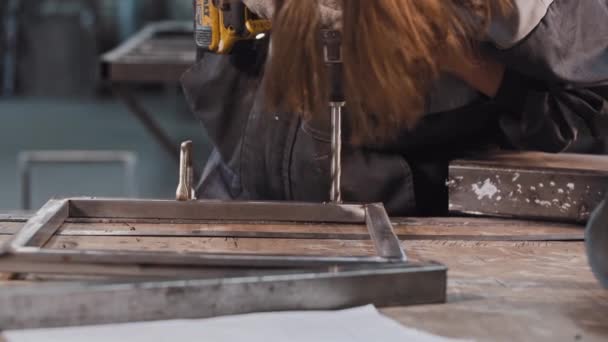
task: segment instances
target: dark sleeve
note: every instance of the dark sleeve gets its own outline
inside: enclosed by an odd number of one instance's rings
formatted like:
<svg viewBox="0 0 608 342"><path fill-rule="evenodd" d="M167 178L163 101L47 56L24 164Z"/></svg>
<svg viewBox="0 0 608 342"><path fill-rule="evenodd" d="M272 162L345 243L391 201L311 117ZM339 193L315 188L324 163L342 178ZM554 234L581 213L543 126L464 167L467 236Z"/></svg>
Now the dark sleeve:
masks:
<svg viewBox="0 0 608 342"><path fill-rule="evenodd" d="M230 160L237 152L242 133L255 99L261 76L261 71L266 52L264 40L254 44L238 45L232 55L222 55L211 53L198 53L198 62L182 75L181 82L186 99L195 116L200 120L213 144L219 151L224 161Z"/></svg>
<svg viewBox="0 0 608 342"><path fill-rule="evenodd" d="M496 103L506 109L498 122L508 144L515 148L553 152L608 153L606 141L608 134L608 105L606 87L608 83L608 2L601 0L572 1L568 0L554 0L536 26L525 36L506 47L488 46L489 53L505 64L507 68L503 82L495 99Z"/></svg>
<svg viewBox="0 0 608 342"><path fill-rule="evenodd" d="M508 70L506 74L496 99L497 103L506 109L499 120L499 125L509 147L526 150L535 150L547 152L562 152L608 154L608 106L606 88L572 88L565 86L556 86L543 88L530 85L538 82L513 70Z"/></svg>

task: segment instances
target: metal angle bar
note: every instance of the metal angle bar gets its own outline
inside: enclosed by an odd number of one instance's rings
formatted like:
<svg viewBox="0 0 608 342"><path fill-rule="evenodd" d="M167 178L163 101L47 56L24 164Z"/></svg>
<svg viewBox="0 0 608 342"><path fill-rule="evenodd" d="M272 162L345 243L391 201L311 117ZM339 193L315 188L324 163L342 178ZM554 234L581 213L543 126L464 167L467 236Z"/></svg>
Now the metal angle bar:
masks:
<svg viewBox="0 0 608 342"><path fill-rule="evenodd" d="M401 260L405 261L407 258L399 240L394 231L389 217L384 208L381 204L371 204L366 207L366 221L369 232L378 254L381 257L389 259Z"/></svg>
<svg viewBox="0 0 608 342"><path fill-rule="evenodd" d="M578 241L584 241L584 233L579 234L560 234L538 235L517 235L513 236L507 235L493 235L491 236L477 235L402 235L398 236L404 240L423 240L446 241L475 241L482 242L480 241L505 242L526 242L537 241L546 242L551 241L555 242Z"/></svg>
<svg viewBox="0 0 608 342"><path fill-rule="evenodd" d="M0 258L0 269L9 274L16 274L13 278L17 277L21 280L26 280L21 275L27 274L50 275L75 276L77 277L98 276L104 277L141 279L142 278L201 278L210 272L203 269L186 269L175 267L163 267L155 266L149 267L138 265L116 265L94 264L71 263L47 261L39 261L23 260L18 257L10 257L6 258Z"/></svg>
<svg viewBox="0 0 608 342"><path fill-rule="evenodd" d="M335 232L299 232L277 231L247 231L246 229L240 230L196 230L196 229L185 231L176 230L172 231L168 230L147 230L143 231L131 230L111 230L110 228L103 230L82 228L71 228L57 233L61 236L82 236L101 237L105 236L112 237L160 237L183 238L234 238L257 239L321 240L345 240L362 241L371 239L369 234L364 231L360 233L354 232L347 232L343 233ZM415 238L420 235L403 235L406 237L411 236ZM10 235L10 231L0 233L1 234Z"/></svg>
<svg viewBox="0 0 608 342"><path fill-rule="evenodd" d="M9 252L14 252L24 247L32 246L41 247L51 238L60 227L69 215L69 204L68 200L50 200L32 217L28 221L22 229L13 238L8 244Z"/></svg>
<svg viewBox="0 0 608 342"><path fill-rule="evenodd" d="M242 254L194 253L150 252L140 251L117 251L41 249L33 247L24 247L17 250L16 260L27 262L52 263L71 263L107 265L123 265L127 264L134 265L212 267L260 268L302 268L321 267L331 265L364 264L373 264L377 265L387 263L387 259L375 256L354 256L336 257L314 256ZM39 272L44 272L43 266Z"/></svg>
<svg viewBox="0 0 608 342"><path fill-rule="evenodd" d="M313 233L260 231L256 232L223 230L213 231L158 231L154 230L136 231L125 230L121 231L104 230L80 228L71 228L58 231L55 236L69 237L133 237L156 238L160 237L183 238L224 238L267 239L314 240L333 240L364 241L370 238L368 233ZM418 232L412 233L396 233L399 240L447 240L470 241L584 241L584 230L579 232L543 234L522 234L510 235L506 234L484 235L469 235L456 233L452 234L427 234ZM7 227L3 229L0 221L0 236L14 235L21 229L16 225Z"/></svg>
<svg viewBox="0 0 608 342"><path fill-rule="evenodd" d="M168 219L175 218L195 220L211 220L220 218L235 221L300 222L343 223L365 223L365 207L361 205L347 205L273 202L243 202L199 201L180 202L172 201L152 200L72 199L70 203L70 218L111 218Z"/></svg>
<svg viewBox="0 0 608 342"><path fill-rule="evenodd" d="M256 312L295 310L326 310L346 308L370 303L380 307L438 303L446 302L446 268L439 265L429 265L416 267L378 267L345 271L218 279L120 284L81 284L57 286L32 286L3 290L0 294L0 324L3 330L116 323L173 319L190 319Z"/></svg>
<svg viewBox="0 0 608 342"><path fill-rule="evenodd" d="M150 230L140 231L118 231L77 228L71 228L57 233L58 236L123 237L160 237L183 238L250 238L273 239L313 240L339 240L362 241L369 240L369 233L331 233L278 232L264 231L250 232L245 230L241 231L222 230L212 231L163 231ZM506 234L486 235L445 234L439 235L435 234L413 233L395 233L400 240L452 240L475 241L584 241L584 230L579 232L571 233L537 234L528 235L524 234L510 235ZM10 228L4 232L0 232L0 235L10 235L14 228Z"/></svg>
<svg viewBox="0 0 608 342"><path fill-rule="evenodd" d="M19 257L10 256L6 258L0 258L0 269L8 273L65 276L77 277L75 279L82 279L86 277L109 277L115 281L123 279L139 280L146 279L186 279L221 278L240 276L256 276L270 274L284 274L302 272L311 272L311 270L328 270L332 268L345 267L335 265L304 268L253 268L217 267L193 267L168 265L109 264L89 263L69 263L53 260L44 261L23 259ZM358 265L365 265L365 263L359 263Z"/></svg>

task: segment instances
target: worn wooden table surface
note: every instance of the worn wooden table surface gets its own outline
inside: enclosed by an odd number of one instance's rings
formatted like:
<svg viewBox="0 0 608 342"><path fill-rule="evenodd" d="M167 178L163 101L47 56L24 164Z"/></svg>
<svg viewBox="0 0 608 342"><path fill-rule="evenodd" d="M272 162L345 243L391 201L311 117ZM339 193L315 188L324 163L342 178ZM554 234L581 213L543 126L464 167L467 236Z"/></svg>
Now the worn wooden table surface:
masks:
<svg viewBox="0 0 608 342"><path fill-rule="evenodd" d="M608 292L599 287L588 267L582 240L583 231L580 226L488 219L457 218L443 219L412 219L397 220L396 229L410 257L440 261L449 267L448 304L411 307L383 308L383 313L407 326L450 337L508 341L521 340L581 341L608 341ZM369 241L352 239L365 233L364 228L355 226L290 227L290 231L331 230L336 235L324 240L298 239L264 238L260 239L242 237L247 225L171 224L156 222L143 223L125 222L102 222L98 223L67 223L47 246L57 248L84 248L234 252L298 253L339 255L372 253L373 248ZM24 224L18 216L0 216L0 242L5 241ZM0 286L27 286L29 281L10 281L0 276ZM286 228L269 226L263 229L270 237L274 231ZM213 237L218 231L232 234L235 238Z"/></svg>

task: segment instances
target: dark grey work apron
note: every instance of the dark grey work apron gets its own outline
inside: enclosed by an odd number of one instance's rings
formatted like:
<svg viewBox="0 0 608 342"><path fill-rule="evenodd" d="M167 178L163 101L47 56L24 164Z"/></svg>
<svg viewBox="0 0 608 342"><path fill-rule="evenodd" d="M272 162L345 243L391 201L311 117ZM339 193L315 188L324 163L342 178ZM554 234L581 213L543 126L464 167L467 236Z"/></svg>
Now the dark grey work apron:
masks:
<svg viewBox="0 0 608 342"><path fill-rule="evenodd" d="M198 119L202 122L215 146L215 150L204 172L198 195L204 198L262 200L327 201L329 197L330 182L329 178L330 158L329 113L327 121L316 123L303 123L298 115L287 113L265 113L261 105L260 82L264 55L263 47L232 56L205 54L181 79L187 99ZM343 155L343 195L349 202L384 202L391 213L404 215L414 213L416 207L411 169L402 155L352 149L347 147Z"/></svg>
<svg viewBox="0 0 608 342"><path fill-rule="evenodd" d="M303 122L298 115L287 113L267 113L262 109L260 82L265 53L262 46L230 56L206 54L183 77L182 82L186 96L195 114L203 124L215 146L215 150L205 169L198 192L201 198L256 200L285 200L323 202L329 200L330 178L330 138L329 115L321 122ZM467 146L479 146L484 139L480 134L491 136L495 126L486 104L479 104L477 110L465 110L461 113L435 114L421 123L415 133L404 133L395 145L358 148L346 146L343 151L343 195L347 202L383 202L391 215L441 214L447 211L447 192L444 185L447 174L447 161L454 156L452 151L465 151ZM464 121L467 125L454 125Z"/></svg>

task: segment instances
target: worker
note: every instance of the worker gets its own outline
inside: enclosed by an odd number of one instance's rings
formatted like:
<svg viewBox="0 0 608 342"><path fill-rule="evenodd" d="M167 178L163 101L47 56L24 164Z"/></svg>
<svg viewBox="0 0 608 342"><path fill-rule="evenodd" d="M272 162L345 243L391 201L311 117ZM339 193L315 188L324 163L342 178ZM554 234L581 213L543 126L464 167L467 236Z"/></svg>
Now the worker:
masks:
<svg viewBox="0 0 608 342"><path fill-rule="evenodd" d="M348 76L350 66L345 64L347 88L361 98L347 98L345 121L347 135L342 153L342 193L346 202L383 202L391 215L440 215L447 212L447 189L445 185L449 160L491 148L601 154L608 152L608 5L605 0L504 0L506 9L494 9L495 0L372 0L280 0L244 0L251 9L274 20L272 37L241 46L230 56L201 53L198 63L184 75L182 82L188 99L215 147L204 171L198 189L199 198L251 200L286 200L323 202L329 199L331 146L328 108L317 110L308 115L296 115L287 110L269 110L268 101L280 106L282 90L286 99L299 91L304 108L313 108L315 99L305 98L315 80L305 84L295 81L303 69L317 71L303 59L309 56L300 35L306 36L314 21L343 28L345 40L344 53L345 63L354 59L349 52L379 64L377 56L363 56L366 51L357 51L358 44L369 50L377 43L394 44L389 55L378 49L379 58L421 50L416 40L422 27L432 27L432 33L469 33L472 49L462 53L448 49L467 48L463 41L445 42L444 50L428 45L433 54L422 59L421 68L396 64L394 76L381 69L354 71L361 73L361 80ZM381 38L369 36L379 23L367 23L390 14L386 6L410 6L393 11L400 15L411 15L412 32L406 30L387 32ZM463 23L444 16L450 28L442 30L436 17L423 17L429 11L487 22L478 26L480 31L473 36ZM365 129L365 124L379 127L381 132L397 130L390 139L356 139L360 137L374 137L374 129ZM302 69L287 69L288 61L272 59L272 55L293 57ZM427 87L408 87L418 77L430 80ZM385 81L394 84L404 83L403 90L377 86ZM389 30L402 27L389 20L378 27ZM387 108L374 117L364 109ZM306 7L312 3L319 8L312 15ZM294 36L290 41L281 30L289 30ZM412 95L425 90L423 101ZM462 61L463 56L471 56L475 61ZM492 14L479 16L466 10ZM293 29L299 25L311 25L302 30ZM359 28L366 32L350 32Z"/></svg>

